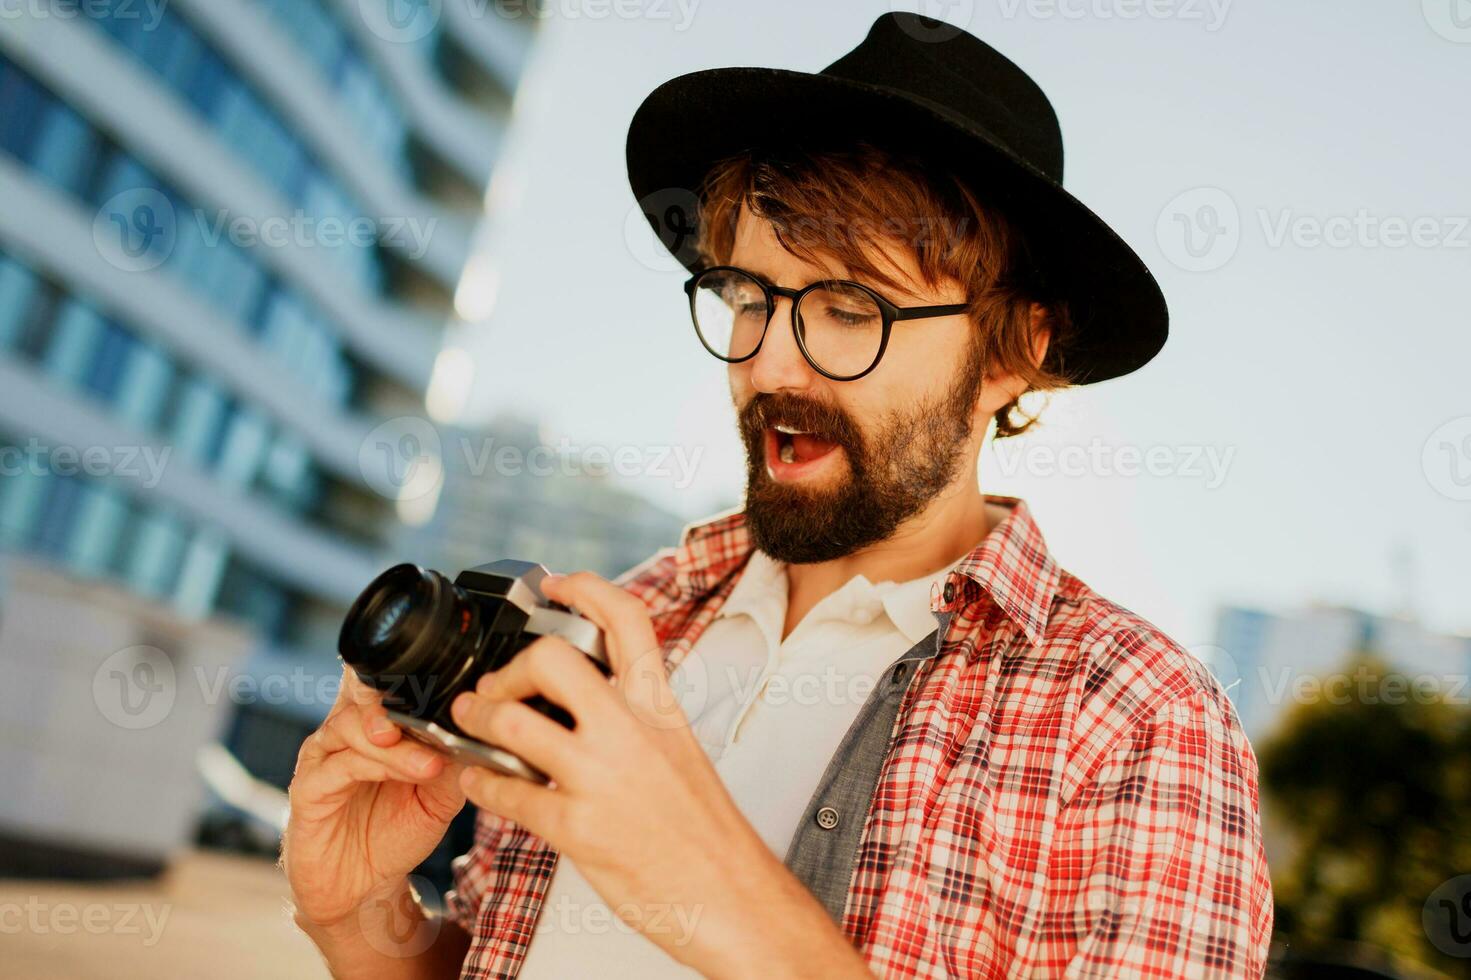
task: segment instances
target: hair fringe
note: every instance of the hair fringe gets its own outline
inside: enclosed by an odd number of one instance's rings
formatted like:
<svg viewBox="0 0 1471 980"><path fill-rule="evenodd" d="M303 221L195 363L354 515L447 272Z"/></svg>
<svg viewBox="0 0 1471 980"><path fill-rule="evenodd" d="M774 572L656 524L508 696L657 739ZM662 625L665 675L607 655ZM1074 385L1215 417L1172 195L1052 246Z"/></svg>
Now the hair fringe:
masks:
<svg viewBox="0 0 1471 980"><path fill-rule="evenodd" d="M1067 302L1050 292L1019 226L968 182L922 160L859 142L840 147L736 155L714 165L701 188L697 246L705 262L722 265L734 250L736 226L742 208L770 222L783 249L814 265L832 259L854 276L870 279L882 286L908 291L909 283L874 261L876 243L885 240L908 246L926 286L933 288L950 279L963 285L989 373L1017 376L1026 384L1021 394L1061 389L1071 384L1062 366L1075 327ZM994 414L996 438L1010 438L1037 425L1040 412L1025 411L1018 396ZM1041 323L1049 332L1048 351L1040 364L1034 358L1032 304L1041 307Z"/></svg>

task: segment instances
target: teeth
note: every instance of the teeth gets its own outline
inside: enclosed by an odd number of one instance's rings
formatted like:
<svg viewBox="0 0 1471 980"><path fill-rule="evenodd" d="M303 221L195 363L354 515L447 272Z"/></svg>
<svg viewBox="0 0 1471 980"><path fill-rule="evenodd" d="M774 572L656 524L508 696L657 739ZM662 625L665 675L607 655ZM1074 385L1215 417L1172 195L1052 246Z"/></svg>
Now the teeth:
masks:
<svg viewBox="0 0 1471 980"><path fill-rule="evenodd" d="M790 442L781 446L779 453L779 457L782 462L790 464L795 462L795 451L794 447Z"/></svg>
<svg viewBox="0 0 1471 980"><path fill-rule="evenodd" d="M773 427L779 432L790 435L801 434L805 434L805 430L800 430L784 424L779 424Z"/></svg>

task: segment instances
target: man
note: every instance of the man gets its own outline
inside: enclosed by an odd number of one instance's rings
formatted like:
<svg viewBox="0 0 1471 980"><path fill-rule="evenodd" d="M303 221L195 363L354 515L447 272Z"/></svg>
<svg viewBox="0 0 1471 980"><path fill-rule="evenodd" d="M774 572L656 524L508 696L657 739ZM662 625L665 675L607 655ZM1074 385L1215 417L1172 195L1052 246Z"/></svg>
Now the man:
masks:
<svg viewBox="0 0 1471 980"><path fill-rule="evenodd" d="M698 339L725 364L750 467L743 509L688 528L682 541L611 584L585 573L549 580L544 590L604 628L615 674L612 685L565 642L544 638L454 702L454 719L467 733L515 752L551 776L550 786L456 766L402 735L355 677L299 759L283 856L302 925L338 976L1030 976L1261 976L1273 913L1259 825L1256 762L1223 692L1197 661L1136 616L1102 599L1055 564L1023 503L978 493L977 460L990 422L1003 437L1028 426L1018 401L1026 391L1114 378L1146 363L1165 341L1166 307L1143 262L1061 186L1061 138L1048 100L1021 70L972 36L913 14L881 16L862 45L820 74L733 68L682 76L658 88L639 109L628 136L634 194L647 203L699 188L697 234L668 242L693 273L686 286ZM481 808L476 844L458 865L445 919L429 919L406 881L467 798ZM577 722L569 731L519 702L538 694L566 707Z"/></svg>

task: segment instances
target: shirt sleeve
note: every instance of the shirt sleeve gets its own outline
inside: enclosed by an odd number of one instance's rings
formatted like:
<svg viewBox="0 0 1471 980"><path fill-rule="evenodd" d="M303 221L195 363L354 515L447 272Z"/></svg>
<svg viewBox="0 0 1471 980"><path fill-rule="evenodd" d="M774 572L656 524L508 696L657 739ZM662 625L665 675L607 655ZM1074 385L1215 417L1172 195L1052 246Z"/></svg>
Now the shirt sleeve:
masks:
<svg viewBox="0 0 1471 980"><path fill-rule="evenodd" d="M481 903L497 882L495 854L515 824L480 809L477 813L474 839L469 851L452 862L452 888L444 897L445 917L473 936Z"/></svg>
<svg viewBox="0 0 1471 980"><path fill-rule="evenodd" d="M1062 855L1081 874L1064 876L1082 887L1072 895L1052 895L1053 909L1070 906L1082 934L1067 960L1052 964L1068 977L1260 977L1264 974L1273 918L1272 895L1260 826L1256 759L1230 708L1203 689L1176 698L1123 738L1065 809L1059 827Z"/></svg>

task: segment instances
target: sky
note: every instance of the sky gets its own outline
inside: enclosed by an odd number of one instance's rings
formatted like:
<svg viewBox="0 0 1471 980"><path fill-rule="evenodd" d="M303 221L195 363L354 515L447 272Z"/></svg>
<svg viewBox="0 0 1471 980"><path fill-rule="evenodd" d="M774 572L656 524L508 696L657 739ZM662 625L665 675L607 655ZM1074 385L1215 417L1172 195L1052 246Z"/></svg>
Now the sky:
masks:
<svg viewBox="0 0 1471 980"><path fill-rule="evenodd" d="M460 293L470 321L456 337L476 365L464 417L475 422L509 409L542 420L545 437L579 447L631 448L651 472L627 482L690 519L738 501L745 471L722 365L700 347L689 324L679 269L646 228L627 185L623 147L628 122L645 93L676 74L715 66L758 65L817 71L860 42L874 17L890 9L918 9L967 28L1025 68L1050 96L1064 131L1067 188L1105 218L1155 271L1169 303L1173 335L1161 355L1136 375L1052 397L1039 431L986 452L979 474L983 491L1025 497L1060 563L1106 596L1138 612L1188 646L1211 643L1215 610L1224 603L1287 611L1317 601L1419 616L1431 628L1471 633L1471 355L1467 287L1471 280L1471 137L1463 101L1471 79L1471 4L1461 0L1400 4L1188 0L952 0L947 4L749 0L546 0L541 38L515 108L508 151L487 195L491 217Z"/></svg>

